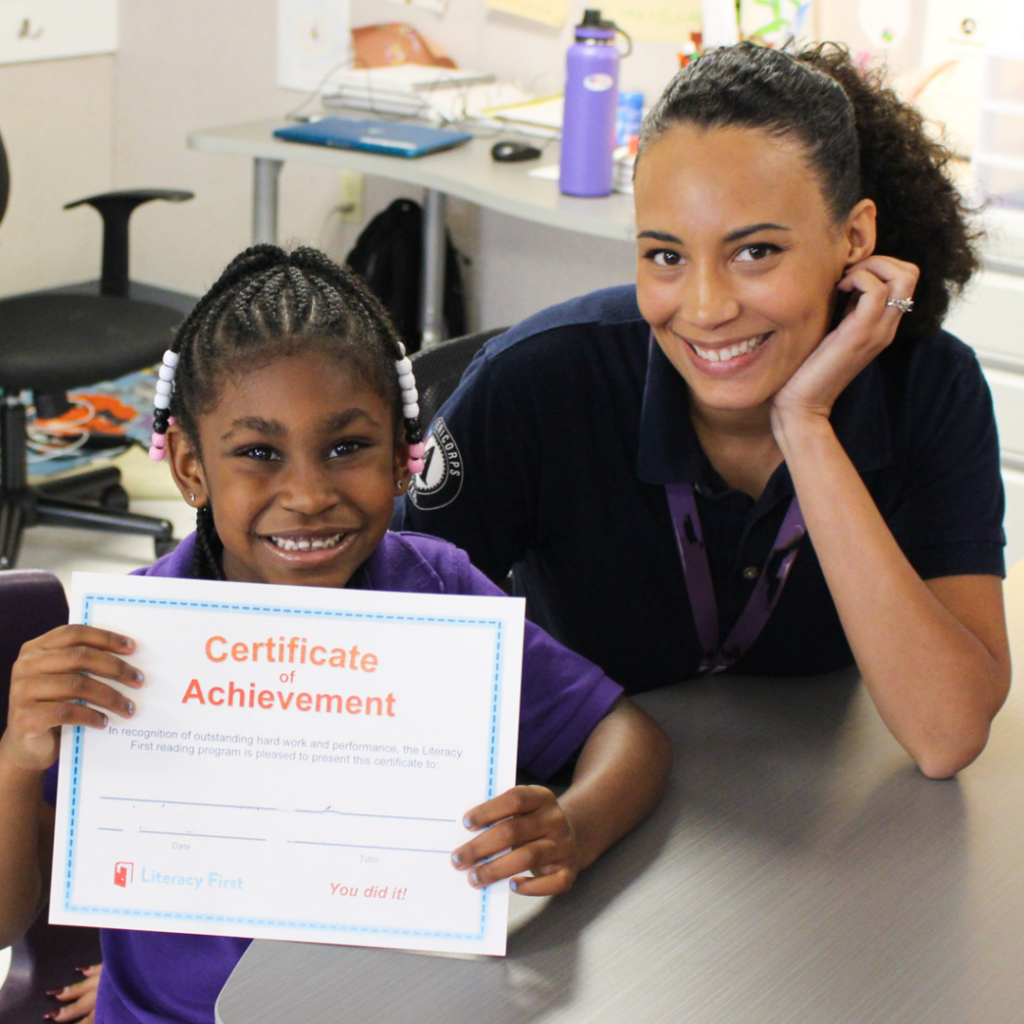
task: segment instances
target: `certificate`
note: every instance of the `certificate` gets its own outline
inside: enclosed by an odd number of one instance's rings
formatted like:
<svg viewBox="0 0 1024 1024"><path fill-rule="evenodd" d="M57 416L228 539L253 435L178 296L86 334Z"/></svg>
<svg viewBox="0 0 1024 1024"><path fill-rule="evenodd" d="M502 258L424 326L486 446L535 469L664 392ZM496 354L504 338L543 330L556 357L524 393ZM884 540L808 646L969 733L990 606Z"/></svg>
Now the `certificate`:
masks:
<svg viewBox="0 0 1024 1024"><path fill-rule="evenodd" d="M74 574L71 598L72 619L133 637L138 652L127 660L145 673L144 687L129 692L138 709L130 720L111 715L108 729L65 727L62 735L50 920L55 923L501 955L506 949L508 882L477 890L451 864L450 853L472 835L461 824L466 810L514 786L524 619L522 600Z"/></svg>

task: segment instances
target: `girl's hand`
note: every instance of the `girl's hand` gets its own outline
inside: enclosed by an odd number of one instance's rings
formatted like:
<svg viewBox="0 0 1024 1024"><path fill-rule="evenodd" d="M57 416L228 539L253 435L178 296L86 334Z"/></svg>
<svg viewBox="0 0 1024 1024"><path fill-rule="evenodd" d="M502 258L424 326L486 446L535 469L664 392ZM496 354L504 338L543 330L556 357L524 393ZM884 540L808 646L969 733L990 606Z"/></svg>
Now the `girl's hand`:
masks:
<svg viewBox="0 0 1024 1024"><path fill-rule="evenodd" d="M466 828L486 831L452 853L452 859L456 869L469 871L469 883L478 888L514 875L511 884L514 891L527 895L550 895L566 891L572 886L580 869L579 854L572 826L552 791L542 786L516 786L503 794L470 810L465 819ZM530 871L534 877L522 875Z"/></svg>
<svg viewBox="0 0 1024 1024"><path fill-rule="evenodd" d="M886 304L889 299L912 298L920 272L915 265L892 258L874 255L850 267L838 285L840 291L852 293L847 310L837 327L825 337L773 399L772 418L773 427L780 428L783 420L794 415L810 415L828 418L835 400L855 376L893 341L902 314L898 308Z"/></svg>
<svg viewBox="0 0 1024 1024"><path fill-rule="evenodd" d="M61 1007L44 1015L44 1019L60 1022L79 1021L83 1024L93 1024L95 1018L94 1014L100 977L102 970L102 963L88 967L79 969L84 976L82 981L47 993L63 1003Z"/></svg>
<svg viewBox="0 0 1024 1024"><path fill-rule="evenodd" d="M81 625L68 625L59 627L24 645L12 669L7 730L0 739L0 752L23 770L42 772L51 766L58 756L60 739L58 727L66 724L104 728L107 723L106 711L128 719L135 711L131 699L93 675L135 688L142 686L142 674L120 658L135 651L134 640L109 631Z"/></svg>

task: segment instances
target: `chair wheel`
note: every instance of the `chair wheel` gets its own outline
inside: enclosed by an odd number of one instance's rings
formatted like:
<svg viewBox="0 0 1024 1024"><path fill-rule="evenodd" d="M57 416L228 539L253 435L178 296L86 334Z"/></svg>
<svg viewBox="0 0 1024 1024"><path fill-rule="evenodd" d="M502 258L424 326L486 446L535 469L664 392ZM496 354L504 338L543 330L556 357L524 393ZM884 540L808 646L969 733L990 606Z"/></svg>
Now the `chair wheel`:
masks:
<svg viewBox="0 0 1024 1024"><path fill-rule="evenodd" d="M99 496L99 503L101 507L112 510L126 512L129 508L129 495L123 486L115 484L104 489Z"/></svg>
<svg viewBox="0 0 1024 1024"><path fill-rule="evenodd" d="M175 551L180 541L171 537L170 539L155 539L154 544L156 555L158 558Z"/></svg>

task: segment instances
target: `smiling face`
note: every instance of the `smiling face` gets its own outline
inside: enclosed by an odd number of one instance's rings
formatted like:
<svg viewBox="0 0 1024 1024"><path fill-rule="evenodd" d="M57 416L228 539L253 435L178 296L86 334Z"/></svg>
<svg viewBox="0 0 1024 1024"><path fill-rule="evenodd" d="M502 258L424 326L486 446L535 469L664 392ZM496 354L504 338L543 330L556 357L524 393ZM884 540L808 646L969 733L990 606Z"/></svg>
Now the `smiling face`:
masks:
<svg viewBox="0 0 1024 1024"><path fill-rule="evenodd" d="M177 426L167 433L172 472L182 494L196 494L195 504L211 503L217 532L224 546L223 565L226 578L234 581L342 587L378 545L390 523L398 482L407 482L406 446L396 445L391 409L349 364L313 347L307 347L222 383L215 407L198 418L200 457Z"/></svg>
<svg viewBox="0 0 1024 1024"><path fill-rule="evenodd" d="M874 205L864 200L838 225L827 208L817 179L797 141L746 128L701 129L684 123L669 130L646 150L636 168L635 195L638 241L637 291L640 308L662 350L690 386L692 416L709 419L752 415L766 423L771 399L826 335L833 314L837 284L847 266L869 256L874 239Z"/></svg>

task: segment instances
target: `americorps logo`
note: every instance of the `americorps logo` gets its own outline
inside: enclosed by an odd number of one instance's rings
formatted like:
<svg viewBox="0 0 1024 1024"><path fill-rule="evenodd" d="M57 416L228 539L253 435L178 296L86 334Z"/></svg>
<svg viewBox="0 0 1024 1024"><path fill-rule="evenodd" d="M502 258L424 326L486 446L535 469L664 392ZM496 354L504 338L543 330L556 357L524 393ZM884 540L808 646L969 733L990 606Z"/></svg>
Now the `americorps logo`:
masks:
<svg viewBox="0 0 1024 1024"><path fill-rule="evenodd" d="M443 418L438 418L434 423L431 433L426 443L423 472L413 478L408 492L416 507L425 510L439 509L452 503L460 493L464 476L464 466L462 457L456 442Z"/></svg>

